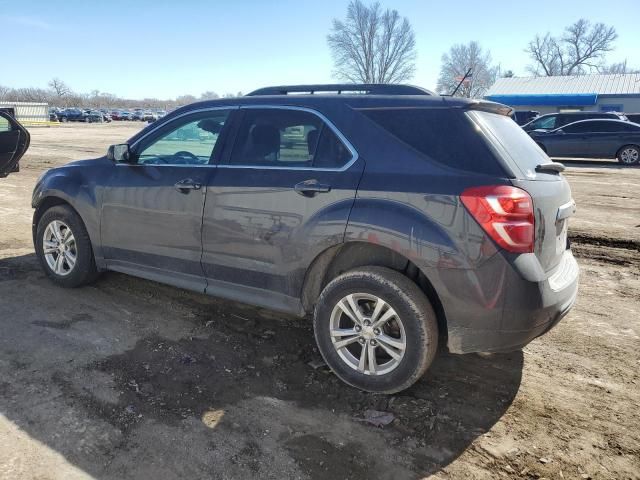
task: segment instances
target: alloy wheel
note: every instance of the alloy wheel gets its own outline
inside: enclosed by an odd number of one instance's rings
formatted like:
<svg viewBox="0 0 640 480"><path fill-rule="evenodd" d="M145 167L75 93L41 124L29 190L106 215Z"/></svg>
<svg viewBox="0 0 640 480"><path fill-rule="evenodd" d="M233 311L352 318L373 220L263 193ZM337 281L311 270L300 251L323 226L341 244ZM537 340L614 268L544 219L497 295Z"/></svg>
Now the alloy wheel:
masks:
<svg viewBox="0 0 640 480"><path fill-rule="evenodd" d="M638 162L639 157L640 153L636 148L630 147L626 148L621 152L620 157L623 163L632 164Z"/></svg>
<svg viewBox="0 0 640 480"><path fill-rule="evenodd" d="M58 220L53 220L46 228L44 232L42 245L44 258L48 266L56 275L63 276L69 275L73 270L77 261L77 252L76 241L73 232L67 224Z"/></svg>
<svg viewBox="0 0 640 480"><path fill-rule="evenodd" d="M393 308L383 299L371 294L361 293L354 293L344 297L334 306L329 323L330 337L337 354L349 367L363 374L375 376L387 374L397 368L403 359L407 347L407 343L404 326L399 316Z"/></svg>

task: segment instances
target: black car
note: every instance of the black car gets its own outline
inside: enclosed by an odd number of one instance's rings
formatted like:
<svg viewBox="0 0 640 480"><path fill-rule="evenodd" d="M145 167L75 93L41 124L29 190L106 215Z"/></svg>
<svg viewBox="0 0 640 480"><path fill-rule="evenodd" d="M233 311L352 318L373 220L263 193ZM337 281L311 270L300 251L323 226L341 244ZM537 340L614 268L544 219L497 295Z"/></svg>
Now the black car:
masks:
<svg viewBox="0 0 640 480"><path fill-rule="evenodd" d="M582 120L597 119L603 119L624 120L628 119L623 114L614 112L586 112L581 111L577 112L566 112L546 114L538 117L521 127L526 131L539 130L553 130L574 122Z"/></svg>
<svg viewBox="0 0 640 480"><path fill-rule="evenodd" d="M244 97L206 101L186 106L151 124L123 144L111 146L105 156L54 168L40 178L33 192L33 239L43 270L57 284L72 288L95 280L100 271L113 270L312 319L316 340L325 361L343 381L364 390L391 393L407 388L422 376L433 360L440 340L454 353L507 351L519 348L550 329L571 309L577 294L579 269L567 242L567 222L576 209L561 165L551 161L510 117L511 108L495 103L440 96L416 87L397 85L309 85L264 88Z"/></svg>
<svg viewBox="0 0 640 480"><path fill-rule="evenodd" d="M9 112L0 110L0 178L4 178L11 173L19 170L19 161L27 150L30 143L30 134Z"/></svg>
<svg viewBox="0 0 640 480"><path fill-rule="evenodd" d="M637 165L640 160L640 125L627 121L604 119L600 120L585 120L572 123L551 131L534 131L529 133L539 146L551 157L604 158L617 158L619 162L625 165Z"/></svg>

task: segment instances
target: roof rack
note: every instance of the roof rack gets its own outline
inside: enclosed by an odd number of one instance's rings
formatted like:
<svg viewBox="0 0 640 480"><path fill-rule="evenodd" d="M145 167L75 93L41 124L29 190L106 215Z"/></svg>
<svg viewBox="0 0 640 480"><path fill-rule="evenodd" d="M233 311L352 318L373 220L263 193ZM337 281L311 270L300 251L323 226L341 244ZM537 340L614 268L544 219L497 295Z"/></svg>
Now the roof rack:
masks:
<svg viewBox="0 0 640 480"><path fill-rule="evenodd" d="M310 94L325 93L360 93L378 95L435 95L431 91L415 86L399 84L320 84L316 85L306 85L276 86L261 88L247 94L247 96L286 95L292 93Z"/></svg>

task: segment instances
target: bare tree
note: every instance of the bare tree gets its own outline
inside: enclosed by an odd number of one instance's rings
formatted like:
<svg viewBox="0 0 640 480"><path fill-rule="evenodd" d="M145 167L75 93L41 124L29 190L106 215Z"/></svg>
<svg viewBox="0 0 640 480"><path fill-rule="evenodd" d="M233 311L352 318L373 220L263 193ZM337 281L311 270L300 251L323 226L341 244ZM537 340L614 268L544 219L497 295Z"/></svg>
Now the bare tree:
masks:
<svg viewBox="0 0 640 480"><path fill-rule="evenodd" d="M64 82L60 79L56 77L51 80L48 85L55 93L59 97L63 97L70 94L71 90L69 86Z"/></svg>
<svg viewBox="0 0 640 480"><path fill-rule="evenodd" d="M11 88L0 85L0 100L5 100L9 98L9 93L10 93L12 89Z"/></svg>
<svg viewBox="0 0 640 480"><path fill-rule="evenodd" d="M636 73L640 73L640 69L635 69L628 66L626 58L624 61L616 63L611 64L599 69L599 72L605 74L621 74Z"/></svg>
<svg viewBox="0 0 640 480"><path fill-rule="evenodd" d="M205 91L207 92L203 92L200 96L200 100L209 100L221 98L219 96L216 92L212 91Z"/></svg>
<svg viewBox="0 0 640 480"><path fill-rule="evenodd" d="M495 81L499 71L499 67L491 65L491 55L489 51L484 52L478 41L473 41L466 45L460 44L453 45L449 52L442 55L442 63L437 88L440 93L450 94L462 80L466 72L470 69L472 75L465 80L457 91L456 96L471 98L481 97Z"/></svg>
<svg viewBox="0 0 640 480"><path fill-rule="evenodd" d="M415 71L416 50L414 33L407 18L402 18L397 11L388 9L383 12L378 2L367 7L361 0L352 0L349 4L345 21L334 19L331 33L326 37L334 60L335 76L351 82L376 83L398 83L412 78Z"/></svg>
<svg viewBox="0 0 640 480"><path fill-rule="evenodd" d="M530 56L534 63L529 66L529 71L535 75L549 76L582 74L593 70L597 71L603 67L605 54L613 49L613 44L617 37L615 28L601 23L591 24L587 19L581 19L565 28L564 34L558 38L548 33L542 37L538 35L530 42L525 50Z"/></svg>

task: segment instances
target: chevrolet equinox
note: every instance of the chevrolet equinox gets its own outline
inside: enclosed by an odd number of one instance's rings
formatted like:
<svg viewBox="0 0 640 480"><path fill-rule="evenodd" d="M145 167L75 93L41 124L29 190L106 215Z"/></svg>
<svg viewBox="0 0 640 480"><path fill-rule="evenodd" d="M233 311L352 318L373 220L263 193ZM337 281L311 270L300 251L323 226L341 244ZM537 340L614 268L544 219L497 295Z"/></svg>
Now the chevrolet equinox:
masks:
<svg viewBox="0 0 640 480"><path fill-rule="evenodd" d="M511 108L495 103L440 96L423 89L402 85L310 85L263 88L241 98L206 101L182 107L142 130L125 143L111 146L105 157L75 162L47 171L37 182L33 195L33 240L43 269L54 282L67 288L91 283L101 271L112 270L300 316L312 316L317 345L328 366L346 383L366 391L392 393L407 388L423 375L442 341L452 353L497 352L518 349L553 327L572 307L578 290L578 267L567 242L567 222L576 209L561 164L553 162L510 117Z"/></svg>

